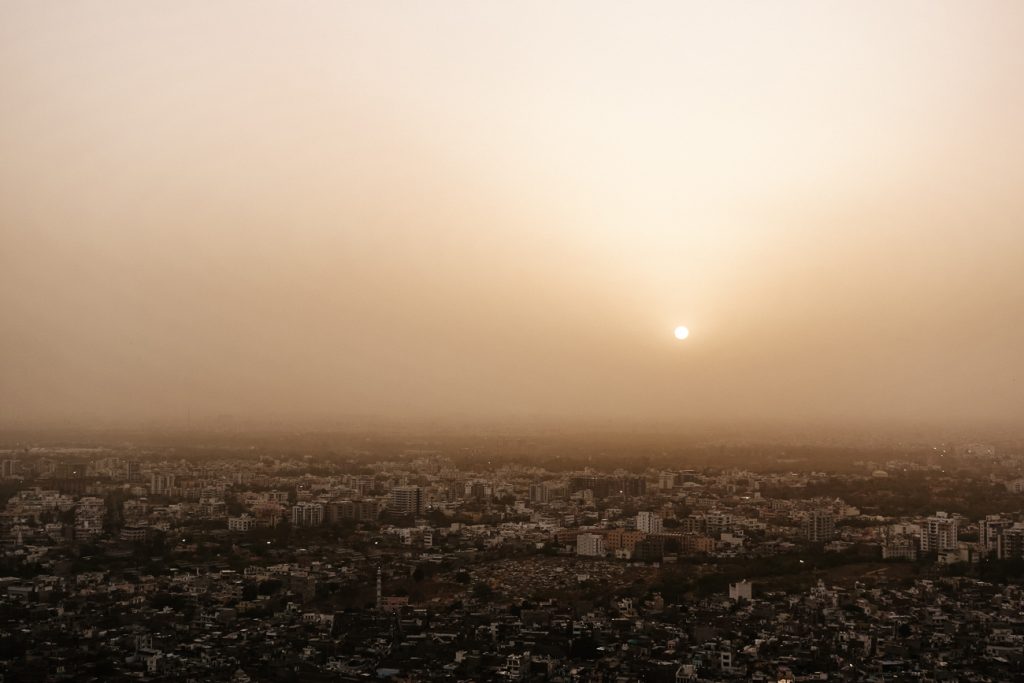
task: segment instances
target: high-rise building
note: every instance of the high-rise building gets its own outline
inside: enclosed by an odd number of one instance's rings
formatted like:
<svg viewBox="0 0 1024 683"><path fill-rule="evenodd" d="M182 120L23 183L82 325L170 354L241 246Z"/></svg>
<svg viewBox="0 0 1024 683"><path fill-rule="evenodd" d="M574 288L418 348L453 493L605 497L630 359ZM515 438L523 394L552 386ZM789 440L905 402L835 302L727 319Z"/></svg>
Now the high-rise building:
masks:
<svg viewBox="0 0 1024 683"><path fill-rule="evenodd" d="M663 522L661 517L655 513L647 511L642 511L637 514L636 519L636 530L640 531L646 534L659 534L663 532Z"/></svg>
<svg viewBox="0 0 1024 683"><path fill-rule="evenodd" d="M318 526L322 524L324 520L324 507L321 503L301 502L292 507L291 524L296 527L309 527Z"/></svg>
<svg viewBox="0 0 1024 683"><path fill-rule="evenodd" d="M632 555L633 559L643 562L660 562L664 556L664 538L660 536L655 536L646 538L635 545Z"/></svg>
<svg viewBox="0 0 1024 683"><path fill-rule="evenodd" d="M7 459L2 461L2 472L0 476L5 479L15 477L19 471L19 461L14 459Z"/></svg>
<svg viewBox="0 0 1024 683"><path fill-rule="evenodd" d="M492 489L486 482L480 481L475 481L470 483L469 490L470 499L481 501L490 499Z"/></svg>
<svg viewBox="0 0 1024 683"><path fill-rule="evenodd" d="M610 531L605 538L606 548L613 550L618 550L623 549L632 552L637 544L645 538L645 533L635 530L629 530L621 528L617 528Z"/></svg>
<svg viewBox="0 0 1024 683"><path fill-rule="evenodd" d="M82 497L75 506L75 538L87 538L95 536L102 532L106 511L106 505L103 499L98 497Z"/></svg>
<svg viewBox="0 0 1024 683"><path fill-rule="evenodd" d="M536 503L545 504L549 502L549 493L546 484L542 483L534 483L529 485L529 499L531 503Z"/></svg>
<svg viewBox="0 0 1024 683"><path fill-rule="evenodd" d="M577 535L576 541L577 551L577 555L583 556L602 557L605 555L605 549L604 538L598 534L587 533Z"/></svg>
<svg viewBox="0 0 1024 683"><path fill-rule="evenodd" d="M610 496L623 497L638 497L646 494L646 480L643 476L631 475L611 477L592 475L576 475L569 480L569 494L587 490L592 491L595 499L602 499Z"/></svg>
<svg viewBox="0 0 1024 683"><path fill-rule="evenodd" d="M169 495L175 483L175 474L151 473L150 493L156 495Z"/></svg>
<svg viewBox="0 0 1024 683"><path fill-rule="evenodd" d="M835 532L835 521L833 513L828 510L813 510L807 516L804 521L804 536L812 543L826 542L833 539Z"/></svg>
<svg viewBox="0 0 1024 683"><path fill-rule="evenodd" d="M369 495L372 493L374 486L374 479L372 476L364 475L359 475L354 478L353 485L358 495L363 496Z"/></svg>
<svg viewBox="0 0 1024 683"><path fill-rule="evenodd" d="M734 523L734 519L732 514L715 510L711 510L706 513L703 518L703 526L704 530L708 535L716 538L722 533L732 530Z"/></svg>
<svg viewBox="0 0 1024 683"><path fill-rule="evenodd" d="M325 516L328 523L337 524L347 520L358 522L375 521L380 513L377 502L373 500L343 500L328 503L325 507Z"/></svg>
<svg viewBox="0 0 1024 683"><path fill-rule="evenodd" d="M609 479L592 475L578 475L572 477L569 481L569 493L572 494L582 491L588 490L592 491L595 498L602 498L608 495L610 488L610 481Z"/></svg>
<svg viewBox="0 0 1024 683"><path fill-rule="evenodd" d="M639 497L646 495L647 486L647 482L645 478L641 476L624 476L618 478L617 483L618 494L627 497Z"/></svg>
<svg viewBox="0 0 1024 683"><path fill-rule="evenodd" d="M458 480L451 480L446 483L445 488L446 500L449 502L456 502L465 499L466 486L464 481Z"/></svg>
<svg viewBox="0 0 1024 683"><path fill-rule="evenodd" d="M1011 528L1014 524L1013 520L998 514L996 515L988 515L979 523L980 533L980 542L983 549L986 554L992 554L997 552L998 548L998 541L999 537L1004 530Z"/></svg>
<svg viewBox="0 0 1024 683"><path fill-rule="evenodd" d="M392 489L390 493L390 498L388 508L393 512L403 514L422 515L425 510L424 492L419 486L400 486Z"/></svg>
<svg viewBox="0 0 1024 683"><path fill-rule="evenodd" d="M1024 524L1018 523L1011 527L1001 530L997 538L997 557L1002 560L1013 559L1024 559Z"/></svg>
<svg viewBox="0 0 1024 683"><path fill-rule="evenodd" d="M926 553L957 548L958 538L957 521L944 512L938 512L933 516L929 517L922 526L921 541L921 551Z"/></svg>

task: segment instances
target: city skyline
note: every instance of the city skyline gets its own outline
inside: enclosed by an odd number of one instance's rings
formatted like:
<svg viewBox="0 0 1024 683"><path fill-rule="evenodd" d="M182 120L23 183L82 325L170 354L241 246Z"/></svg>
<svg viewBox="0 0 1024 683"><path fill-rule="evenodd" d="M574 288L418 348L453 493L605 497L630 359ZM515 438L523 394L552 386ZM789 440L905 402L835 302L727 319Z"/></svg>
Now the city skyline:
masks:
<svg viewBox="0 0 1024 683"><path fill-rule="evenodd" d="M986 682L1024 680L1024 163L1024 3L1002 0L716 2L643 0L481 1L11 0L0 4L0 555L0 683L303 683L367 681L461 683Z"/></svg>

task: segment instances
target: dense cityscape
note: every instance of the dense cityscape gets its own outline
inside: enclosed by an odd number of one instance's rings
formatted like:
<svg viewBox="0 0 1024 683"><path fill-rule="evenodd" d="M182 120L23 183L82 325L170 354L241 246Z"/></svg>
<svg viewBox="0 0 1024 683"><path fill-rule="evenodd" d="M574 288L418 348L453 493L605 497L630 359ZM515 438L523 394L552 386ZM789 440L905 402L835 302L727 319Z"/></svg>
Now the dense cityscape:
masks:
<svg viewBox="0 0 1024 683"><path fill-rule="evenodd" d="M3 0L0 12L0 683L1007 683L1024 675L1024 0L777 0L443 0Z"/></svg>
<svg viewBox="0 0 1024 683"><path fill-rule="evenodd" d="M351 447L303 452L260 446L16 445L3 450L0 527L0 669L6 681L336 681L374 679L398 681L889 681L1006 681L1024 676L1024 453L1017 444L947 443L864 448L864 457L838 460L830 447L707 446L693 467L667 452L622 463L615 456L557 455L558 445L523 442L520 457L488 458L488 452L428 439L390 446L389 455Z"/></svg>

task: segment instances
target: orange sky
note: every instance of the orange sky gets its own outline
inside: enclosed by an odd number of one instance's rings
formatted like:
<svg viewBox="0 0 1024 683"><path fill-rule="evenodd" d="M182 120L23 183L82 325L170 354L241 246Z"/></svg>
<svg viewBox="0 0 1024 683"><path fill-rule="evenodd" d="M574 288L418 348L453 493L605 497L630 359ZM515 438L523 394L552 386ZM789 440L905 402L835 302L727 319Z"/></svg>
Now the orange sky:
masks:
<svg viewBox="0 0 1024 683"><path fill-rule="evenodd" d="M1015 419L1024 407L1024 4L1016 2L623 3L619 2L31 2L0 6L0 423L93 416L116 420L193 415L583 416L671 419ZM688 341L673 340L676 324L690 326Z"/></svg>

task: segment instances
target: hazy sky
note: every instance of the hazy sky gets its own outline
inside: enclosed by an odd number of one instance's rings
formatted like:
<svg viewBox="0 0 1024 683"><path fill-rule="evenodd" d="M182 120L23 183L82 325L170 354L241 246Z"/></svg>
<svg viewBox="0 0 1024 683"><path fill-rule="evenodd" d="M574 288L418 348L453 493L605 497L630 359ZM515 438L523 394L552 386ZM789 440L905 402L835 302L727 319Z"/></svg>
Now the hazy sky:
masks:
<svg viewBox="0 0 1024 683"><path fill-rule="evenodd" d="M1024 413L1024 7L1021 2L419 2L4 2L0 8L0 422L92 416L114 419L215 415L572 416L643 418L1013 419ZM677 323L692 330L685 343L671 336Z"/></svg>

